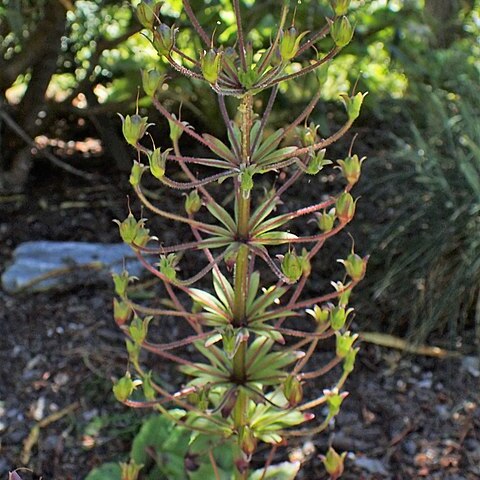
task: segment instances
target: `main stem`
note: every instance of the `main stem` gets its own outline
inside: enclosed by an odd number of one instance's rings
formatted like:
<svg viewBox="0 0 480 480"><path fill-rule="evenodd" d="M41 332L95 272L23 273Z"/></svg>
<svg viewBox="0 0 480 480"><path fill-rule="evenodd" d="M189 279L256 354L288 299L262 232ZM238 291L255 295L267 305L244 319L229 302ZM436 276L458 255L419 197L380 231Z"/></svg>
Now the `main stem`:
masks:
<svg viewBox="0 0 480 480"><path fill-rule="evenodd" d="M250 192L243 190L240 181L236 197L238 215L237 234L237 240L242 243L238 251L235 268L234 285L233 325L238 328L246 326L246 305L248 282L249 260L249 250L246 244L249 236L250 204ZM233 414L234 425L238 432L247 424L248 396L247 391L240 386L245 382L247 376L246 367L246 360L247 342L243 341L240 345L233 359L233 379L239 386L237 400ZM253 110L252 105L252 98L251 94L246 94L242 99L239 109L241 116L242 143L241 148L241 164L243 168L248 166L250 162L250 133L252 125ZM236 480L243 480L248 478L248 471L244 472L236 471Z"/></svg>

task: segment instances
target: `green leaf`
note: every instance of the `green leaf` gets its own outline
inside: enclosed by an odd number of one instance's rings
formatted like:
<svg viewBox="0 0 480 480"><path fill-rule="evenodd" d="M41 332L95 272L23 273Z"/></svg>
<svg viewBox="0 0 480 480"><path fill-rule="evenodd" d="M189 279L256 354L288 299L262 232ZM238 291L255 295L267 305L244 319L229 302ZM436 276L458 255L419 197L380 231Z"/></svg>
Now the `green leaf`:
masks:
<svg viewBox="0 0 480 480"><path fill-rule="evenodd" d="M261 158L256 164L264 166L268 165L273 164L285 159L290 154L296 151L299 148L292 146L288 147L285 147L275 151Z"/></svg>
<svg viewBox="0 0 480 480"><path fill-rule="evenodd" d="M211 202L207 202L206 206L210 213L227 228L229 233L235 233L237 229L235 222L225 209L218 204Z"/></svg>
<svg viewBox="0 0 480 480"><path fill-rule="evenodd" d="M121 470L119 464L111 462L104 464L99 467L92 470L87 476L84 480L121 480Z"/></svg>
<svg viewBox="0 0 480 480"><path fill-rule="evenodd" d="M234 164L236 163L234 154L232 152L222 141L215 137L208 134L203 134L202 137L208 142L210 150L222 158Z"/></svg>
<svg viewBox="0 0 480 480"><path fill-rule="evenodd" d="M276 465L269 466L266 472L264 468L256 470L249 475L249 480L294 480L296 476L299 471L301 466L300 462L296 462L292 463L288 462L284 462Z"/></svg>
<svg viewBox="0 0 480 480"><path fill-rule="evenodd" d="M231 309L233 305L234 291L232 287L226 277L221 273L219 269L213 269L213 283L215 291L219 300L222 302L226 309Z"/></svg>
<svg viewBox="0 0 480 480"><path fill-rule="evenodd" d="M288 243L292 240L298 238L296 235L288 232L278 231L273 231L271 232L263 233L254 237L253 243L257 242L263 245L278 245Z"/></svg>
<svg viewBox="0 0 480 480"><path fill-rule="evenodd" d="M267 137L253 153L252 158L252 163L258 163L266 156L276 149L280 143L284 131L283 127Z"/></svg>

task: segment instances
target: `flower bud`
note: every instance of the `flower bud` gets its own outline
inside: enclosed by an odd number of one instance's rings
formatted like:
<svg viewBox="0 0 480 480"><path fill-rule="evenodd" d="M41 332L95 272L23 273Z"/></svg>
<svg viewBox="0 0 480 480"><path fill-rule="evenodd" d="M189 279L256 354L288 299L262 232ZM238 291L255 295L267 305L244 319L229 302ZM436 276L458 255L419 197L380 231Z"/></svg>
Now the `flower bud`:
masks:
<svg viewBox="0 0 480 480"><path fill-rule="evenodd" d="M340 168L344 177L350 185L354 185L358 180L360 176L361 170L361 166L365 158L360 159L356 154L352 156L348 156L343 160L337 160L337 162L340 166Z"/></svg>
<svg viewBox="0 0 480 480"><path fill-rule="evenodd" d="M134 160L133 167L132 165L131 173L129 178L129 182L134 188L140 185L142 175L146 168L143 164L139 162Z"/></svg>
<svg viewBox="0 0 480 480"><path fill-rule="evenodd" d="M115 383L112 390L115 396L118 401L123 402L127 400L134 390L135 386L128 371L126 374Z"/></svg>
<svg viewBox="0 0 480 480"><path fill-rule="evenodd" d="M353 218L355 211L355 205L356 203L350 193L344 191L338 198L335 206L337 218L343 223L347 223Z"/></svg>
<svg viewBox="0 0 480 480"><path fill-rule="evenodd" d="M119 114L122 120L122 130L125 140L132 146L136 147L138 142L144 135L147 129L151 124L148 124L148 117L142 117L137 114L131 115L133 116L128 115L125 117Z"/></svg>
<svg viewBox="0 0 480 480"><path fill-rule="evenodd" d="M312 316L319 325L326 323L328 321L330 313L328 309L323 309L321 308L317 305L315 305L313 309L308 309L307 308L306 313Z"/></svg>
<svg viewBox="0 0 480 480"><path fill-rule="evenodd" d="M121 474L121 480L137 480L140 472L143 467L143 464L137 464L134 460L130 460L129 464L120 462Z"/></svg>
<svg viewBox="0 0 480 480"><path fill-rule="evenodd" d="M130 244L134 241L136 234L137 236L139 226L137 221L131 212L127 217L122 223L117 220L113 220L119 227L120 236L125 243Z"/></svg>
<svg viewBox="0 0 480 480"><path fill-rule="evenodd" d="M352 371L353 371L355 363L356 356L359 350L358 346L357 348L354 348L350 349L345 357L343 367L343 371L348 374Z"/></svg>
<svg viewBox="0 0 480 480"><path fill-rule="evenodd" d="M342 260L340 261L344 266L347 273L354 281L359 281L363 278L365 274L368 257L363 258L353 252L349 255L346 260Z"/></svg>
<svg viewBox="0 0 480 480"><path fill-rule="evenodd" d="M131 323L129 327L129 333L133 341L138 345L142 345L148 333L148 326L153 317L149 316L142 320L139 316L135 316Z"/></svg>
<svg viewBox="0 0 480 480"><path fill-rule="evenodd" d="M324 158L326 150L323 149L311 156L311 157L306 168L305 173L311 175L315 175L319 173L323 168L325 166L332 163L331 161Z"/></svg>
<svg viewBox="0 0 480 480"><path fill-rule="evenodd" d="M361 107L364 99L368 93L363 93L359 92L352 97L351 97L346 94L340 94L343 100L347 111L348 117L350 122L353 122L359 116Z"/></svg>
<svg viewBox="0 0 480 480"><path fill-rule="evenodd" d="M336 338L336 355L341 358L345 358L350 350L352 349L353 344L356 340L358 338L358 334L351 335L351 332L348 331L341 335L338 331L335 332Z"/></svg>
<svg viewBox="0 0 480 480"><path fill-rule="evenodd" d="M279 44L279 49L280 55L283 61L288 61L294 58L299 50L300 42L302 39L309 32L298 33L294 26L291 26L288 30L284 30Z"/></svg>
<svg viewBox="0 0 480 480"><path fill-rule="evenodd" d="M300 258L301 265L302 269L302 274L306 276L309 276L311 272L311 263L309 258L308 257L308 252L304 247L302 250L302 255Z"/></svg>
<svg viewBox="0 0 480 480"><path fill-rule="evenodd" d="M175 43L175 38L177 29L174 26L170 27L164 23L160 23L154 30L153 44L158 53L161 57L165 56L168 57L172 50Z"/></svg>
<svg viewBox="0 0 480 480"><path fill-rule="evenodd" d="M221 68L222 52L216 52L213 48L208 51L203 53L201 60L201 68L203 76L210 84L216 84Z"/></svg>
<svg viewBox="0 0 480 480"><path fill-rule="evenodd" d="M334 11L336 16L341 16L345 15L348 11L350 4L351 0L331 0L331 4L332 8Z"/></svg>
<svg viewBox="0 0 480 480"><path fill-rule="evenodd" d="M175 266L177 261L176 257L177 256L173 253L166 256L162 255L160 257L159 269L162 274L169 280L173 282L176 278L176 271Z"/></svg>
<svg viewBox="0 0 480 480"><path fill-rule="evenodd" d="M145 92L149 97L153 97L161 86L165 78L165 75L160 74L156 69L152 69L147 71L145 70L142 71L142 85Z"/></svg>
<svg viewBox="0 0 480 480"><path fill-rule="evenodd" d="M336 212L334 208L327 213L325 210L324 212L317 215L318 221L318 226L320 230L324 233L328 233L329 232L333 229L336 218Z"/></svg>
<svg viewBox="0 0 480 480"><path fill-rule="evenodd" d="M148 29L152 29L160 11L161 5L158 1L154 0L155 1L147 0L142 0L139 4L136 9L137 18L143 26Z"/></svg>
<svg viewBox="0 0 480 480"><path fill-rule="evenodd" d="M164 178L165 173L167 157L172 149L168 149L162 152L160 148L155 148L152 153L148 155L150 170L151 173L155 178L160 179Z"/></svg>
<svg viewBox="0 0 480 480"><path fill-rule="evenodd" d="M303 389L301 384L297 377L293 375L289 375L285 381L283 385L283 392L285 396L289 403L290 407L294 407L295 406L302 401L303 395Z"/></svg>
<svg viewBox="0 0 480 480"><path fill-rule="evenodd" d="M131 315L132 311L130 307L127 302L116 300L118 299L114 298L113 303L113 311L114 319L118 326L122 325L129 320Z"/></svg>
<svg viewBox="0 0 480 480"><path fill-rule="evenodd" d="M240 447L246 456L249 457L255 452L257 445L257 440L253 432L250 427L246 426L242 426L239 430L239 441Z"/></svg>
<svg viewBox="0 0 480 480"><path fill-rule="evenodd" d="M331 480L338 480L344 472L344 460L347 452L343 452L340 456L331 446L326 455L323 459L323 463L327 472L330 476Z"/></svg>
<svg viewBox="0 0 480 480"><path fill-rule="evenodd" d="M287 278L293 282L295 282L301 277L303 272L302 263L301 259L296 255L295 251L287 252L284 257L282 261L281 266L282 271Z"/></svg>
<svg viewBox="0 0 480 480"><path fill-rule="evenodd" d="M346 16L341 17L337 18L333 21L330 20L330 34L334 42L337 47L342 48L349 44L353 36L354 32L354 28L351 24Z"/></svg>
<svg viewBox="0 0 480 480"><path fill-rule="evenodd" d="M349 314L354 310L351 308L345 311L345 308L341 306L336 306L331 309L329 318L330 324L332 329L336 331L342 329L345 324Z"/></svg>
<svg viewBox="0 0 480 480"><path fill-rule="evenodd" d="M317 139L317 132L320 127L319 125L315 125L312 121L309 126L298 127L297 129L302 145L306 147L308 146L312 146L316 143ZM324 156L326 152L322 150Z"/></svg>

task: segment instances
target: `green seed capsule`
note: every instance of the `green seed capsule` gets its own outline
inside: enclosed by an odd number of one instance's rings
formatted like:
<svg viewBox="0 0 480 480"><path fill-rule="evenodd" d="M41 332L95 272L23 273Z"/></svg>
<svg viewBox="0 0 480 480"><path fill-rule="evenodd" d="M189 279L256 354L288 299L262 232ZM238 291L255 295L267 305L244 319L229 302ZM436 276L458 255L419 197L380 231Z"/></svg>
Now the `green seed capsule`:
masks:
<svg viewBox="0 0 480 480"><path fill-rule="evenodd" d="M345 223L349 222L353 218L355 211L355 202L351 194L347 192L343 192L337 199L335 208L337 217L341 221Z"/></svg>
<svg viewBox="0 0 480 480"><path fill-rule="evenodd" d="M336 16L341 16L345 15L348 11L350 4L351 0L331 0L331 5L334 11Z"/></svg>
<svg viewBox="0 0 480 480"><path fill-rule="evenodd" d="M340 455L331 447L330 447L326 455L323 459L323 463L327 472L332 479L338 479L343 474L344 470L344 460L346 456L347 452L345 452Z"/></svg>
<svg viewBox="0 0 480 480"><path fill-rule="evenodd" d="M346 157L345 159L336 161L339 165L343 175L349 184L350 185L354 185L359 179L361 172L361 166L365 158L359 159L358 155L354 154L356 155Z"/></svg>
<svg viewBox="0 0 480 480"><path fill-rule="evenodd" d="M333 21L330 21L330 34L334 42L337 47L342 48L349 44L353 36L354 32L354 28L351 24L346 16L341 16L343 17L338 18Z"/></svg>
<svg viewBox="0 0 480 480"><path fill-rule="evenodd" d="M199 195L197 190L193 190L193 191L189 193L186 197L185 202L185 210L188 215L192 215L198 212L200 209L202 205L202 201Z"/></svg>
<svg viewBox="0 0 480 480"><path fill-rule="evenodd" d="M158 1L154 0L155 1L147 0L142 0L139 4L136 9L137 18L144 27L151 30L157 18L160 11L161 5Z"/></svg>
<svg viewBox="0 0 480 480"><path fill-rule="evenodd" d="M113 387L113 392L115 396L118 401L123 402L127 400L132 393L134 389L134 385L130 375L127 371L125 376L119 379Z"/></svg>
<svg viewBox="0 0 480 480"><path fill-rule="evenodd" d="M146 70L142 71L142 85L145 92L149 97L153 97L160 88L164 81L165 75L160 74L156 69L152 69L147 71Z"/></svg>
<svg viewBox="0 0 480 480"><path fill-rule="evenodd" d="M287 278L293 282L296 282L302 275L303 271L301 259L296 255L295 251L287 252L284 257L282 261L281 266L282 271Z"/></svg>
<svg viewBox="0 0 480 480"><path fill-rule="evenodd" d="M299 35L294 25L287 30L283 31L283 34L279 44L279 49L280 55L283 61L288 61L292 59L296 56L299 49L301 39L309 32L304 32Z"/></svg>
<svg viewBox="0 0 480 480"><path fill-rule="evenodd" d="M175 42L176 32L177 30L174 26L170 27L163 22L154 29L154 33L153 44L158 53L161 57L165 56L168 57L173 49Z"/></svg>
<svg viewBox="0 0 480 480"><path fill-rule="evenodd" d="M204 53L201 59L201 68L203 76L210 84L216 84L221 68L222 52L217 52L213 49L208 50L210 51Z"/></svg>
<svg viewBox="0 0 480 480"><path fill-rule="evenodd" d="M144 135L147 129L150 124L148 124L148 117L142 117L137 114L131 115L133 116L127 115L126 117L120 116L122 120L122 130L125 140L132 146L136 147L138 142Z"/></svg>

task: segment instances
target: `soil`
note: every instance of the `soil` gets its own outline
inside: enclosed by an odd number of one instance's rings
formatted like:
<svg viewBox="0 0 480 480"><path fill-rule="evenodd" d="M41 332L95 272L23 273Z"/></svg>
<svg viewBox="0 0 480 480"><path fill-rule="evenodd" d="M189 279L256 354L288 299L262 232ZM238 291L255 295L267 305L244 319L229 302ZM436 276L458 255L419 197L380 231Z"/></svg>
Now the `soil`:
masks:
<svg viewBox="0 0 480 480"><path fill-rule="evenodd" d="M134 433L138 430L144 413L128 409L114 400L111 392L112 378L123 375L127 363L123 337L111 316L112 288L109 277L91 280L87 277L54 291L13 296L0 291L0 478L7 478L7 472L23 466L29 470L18 471L24 479L35 478L62 480L83 479L92 468L104 462L124 459ZM305 462L300 479L327 479L319 456L332 444L338 450L351 452L347 459L344 480L402 479L480 480L480 400L476 372L465 368L463 358L439 359L407 355L363 342L355 370L346 384L346 390L350 392L334 425L326 434L291 443L282 455L300 459ZM50 171L35 170L26 193L0 197L0 273L4 270L16 245L28 240L72 240L118 242L118 231L111 219L125 217L128 182L123 175L104 169L98 182L93 185ZM329 387L329 376L313 386L308 395ZM321 352L314 358L318 365L326 364L329 353ZM361 310L356 320L356 327L364 327ZM167 378L175 374L163 368Z"/></svg>

